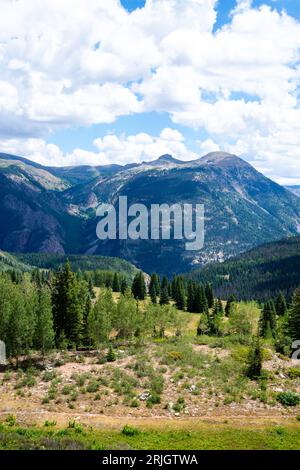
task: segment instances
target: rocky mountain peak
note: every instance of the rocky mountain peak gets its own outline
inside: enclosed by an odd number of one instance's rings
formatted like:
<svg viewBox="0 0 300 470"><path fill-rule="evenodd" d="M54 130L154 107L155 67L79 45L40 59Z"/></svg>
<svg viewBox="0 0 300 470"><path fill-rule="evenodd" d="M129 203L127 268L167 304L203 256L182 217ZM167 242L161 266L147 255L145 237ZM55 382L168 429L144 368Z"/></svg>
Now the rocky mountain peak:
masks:
<svg viewBox="0 0 300 470"><path fill-rule="evenodd" d="M186 163L182 161L173 157L173 156L169 154L166 154L159 157L159 158L147 164L149 164L154 166L161 165L178 165Z"/></svg>

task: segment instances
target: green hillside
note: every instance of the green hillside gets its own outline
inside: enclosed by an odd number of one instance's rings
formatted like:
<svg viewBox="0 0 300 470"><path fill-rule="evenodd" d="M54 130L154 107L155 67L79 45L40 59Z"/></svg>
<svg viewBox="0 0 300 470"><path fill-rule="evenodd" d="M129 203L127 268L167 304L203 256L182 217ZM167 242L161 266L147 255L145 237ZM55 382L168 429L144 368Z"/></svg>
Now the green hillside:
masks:
<svg viewBox="0 0 300 470"><path fill-rule="evenodd" d="M10 270L14 270L20 272L31 271L32 267L18 259L14 256L10 254L0 251L0 272L2 272Z"/></svg>
<svg viewBox="0 0 300 470"><path fill-rule="evenodd" d="M130 263L124 260L118 258L101 256L70 255L48 254L42 254L37 253L33 254L14 254L14 256L19 262L42 269L48 269L55 270L60 268L65 263L68 258L74 271L82 270L83 271L91 271L100 270L121 272L131 279L133 278L137 271L136 267Z"/></svg>
<svg viewBox="0 0 300 470"><path fill-rule="evenodd" d="M247 300L251 299L264 300L275 296L281 289L289 299L295 289L300 283L300 236L288 238L277 242L265 244L227 261L223 263L214 263L193 271L187 277L204 283L211 282L214 288L216 293L219 297L225 298L234 293L238 298Z"/></svg>

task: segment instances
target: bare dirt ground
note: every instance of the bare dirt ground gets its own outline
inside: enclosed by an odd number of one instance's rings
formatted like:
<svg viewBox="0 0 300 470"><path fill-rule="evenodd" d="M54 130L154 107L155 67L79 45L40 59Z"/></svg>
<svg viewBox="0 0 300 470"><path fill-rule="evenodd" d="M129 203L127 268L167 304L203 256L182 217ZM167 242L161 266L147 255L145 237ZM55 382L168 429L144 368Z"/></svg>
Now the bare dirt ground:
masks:
<svg viewBox="0 0 300 470"><path fill-rule="evenodd" d="M42 424L47 420L54 421L59 425L65 425L71 420L77 420L84 424L98 427L113 428L132 423L150 427L192 427L202 422L223 423L229 420L239 426L264 426L266 422L276 424L287 422L300 414L300 407L285 408L274 399L277 392L286 391L300 392L300 378L291 380L288 376L289 369L293 366L298 366L298 362L288 361L274 354L264 363L264 367L272 376L267 385L267 390L253 395L259 387L257 383L248 383L242 388L239 384L239 374L233 371L237 378L232 379L230 371L225 377L211 374L216 368L216 374L222 373L222 368L235 367L230 362L231 351L224 349L194 344L192 348L193 360L201 358L201 365L187 366L164 362L163 354L167 358L174 353L158 349L160 345L150 344L141 351L138 356L133 352L119 348L116 362L99 364L99 353L73 353L57 354L47 359L44 370L10 371L0 371L0 420L13 414L21 424ZM150 383L159 376L163 378L163 390L158 403L149 406L149 395L153 394Z"/></svg>

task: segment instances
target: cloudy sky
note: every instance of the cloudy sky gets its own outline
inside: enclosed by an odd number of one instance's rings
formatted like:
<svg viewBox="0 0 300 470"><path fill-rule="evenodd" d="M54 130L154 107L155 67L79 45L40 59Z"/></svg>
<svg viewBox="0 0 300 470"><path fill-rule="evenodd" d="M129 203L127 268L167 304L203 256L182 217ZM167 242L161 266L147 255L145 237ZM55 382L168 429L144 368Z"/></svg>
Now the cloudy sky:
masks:
<svg viewBox="0 0 300 470"><path fill-rule="evenodd" d="M164 152L185 160L193 159L215 150L224 150L240 155L268 176L283 184L300 184L300 0L126 0L0 0L0 151L19 154L46 165L62 165L124 163L155 159Z"/></svg>

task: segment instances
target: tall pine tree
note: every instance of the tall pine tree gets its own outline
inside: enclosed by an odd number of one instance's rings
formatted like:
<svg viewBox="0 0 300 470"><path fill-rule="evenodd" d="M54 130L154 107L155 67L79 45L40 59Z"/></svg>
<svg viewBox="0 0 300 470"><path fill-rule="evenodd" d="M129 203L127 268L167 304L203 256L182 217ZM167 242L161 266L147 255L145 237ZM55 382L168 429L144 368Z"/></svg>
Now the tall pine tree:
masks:
<svg viewBox="0 0 300 470"><path fill-rule="evenodd" d="M65 266L60 272L56 273L52 297L53 305L53 312L54 324L57 342L59 342L59 338L64 337L68 341L70 345L79 346L82 338L83 316L82 301L81 303L79 284L76 276L72 271L69 261L67 261Z"/></svg>
<svg viewBox="0 0 300 470"><path fill-rule="evenodd" d="M282 292L280 292L277 297L275 304L276 312L278 316L284 316L287 310L287 307L286 300Z"/></svg>
<svg viewBox="0 0 300 470"><path fill-rule="evenodd" d="M288 321L288 327L289 333L292 339L295 340L299 340L300 336L300 287L295 290L293 297L292 304L289 312Z"/></svg>
<svg viewBox="0 0 300 470"><path fill-rule="evenodd" d="M132 286L132 293L135 299L140 300L144 300L146 295L146 289L144 276L142 272L140 271L134 278Z"/></svg>

